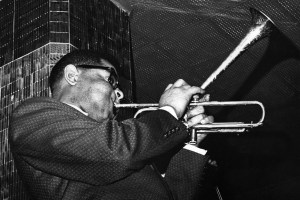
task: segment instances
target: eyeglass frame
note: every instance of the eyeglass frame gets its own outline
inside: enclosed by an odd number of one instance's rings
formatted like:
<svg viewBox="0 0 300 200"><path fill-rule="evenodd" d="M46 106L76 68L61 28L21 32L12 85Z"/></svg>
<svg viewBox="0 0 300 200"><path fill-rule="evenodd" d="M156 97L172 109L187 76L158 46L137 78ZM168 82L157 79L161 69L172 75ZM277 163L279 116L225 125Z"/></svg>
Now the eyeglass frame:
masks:
<svg viewBox="0 0 300 200"><path fill-rule="evenodd" d="M76 65L76 67L86 68L95 69L102 69L107 71L110 72L110 76L109 76L108 80L105 80L112 86L113 90L117 89L119 87L118 76L118 75L115 68L104 66L88 65Z"/></svg>

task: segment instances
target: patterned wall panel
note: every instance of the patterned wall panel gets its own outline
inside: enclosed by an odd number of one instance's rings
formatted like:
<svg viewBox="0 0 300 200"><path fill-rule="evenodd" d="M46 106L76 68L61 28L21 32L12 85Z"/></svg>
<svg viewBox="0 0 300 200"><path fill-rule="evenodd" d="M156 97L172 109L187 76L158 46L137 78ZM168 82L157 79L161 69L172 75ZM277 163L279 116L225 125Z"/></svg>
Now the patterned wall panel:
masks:
<svg viewBox="0 0 300 200"><path fill-rule="evenodd" d="M50 41L52 42L56 42L65 43L69 42L70 35L69 34L69 1L60 1L50 0L50 6L49 4L50 10L50 18L49 22L50 28Z"/></svg>
<svg viewBox="0 0 300 200"><path fill-rule="evenodd" d="M0 107L0 200L25 200L30 199L17 173L10 150L8 139L9 118L14 108L26 99L37 96L47 96L51 95L48 86L48 77L52 67L63 55L75 49L91 49L108 51L118 57L121 64L122 69L131 76L131 70L129 38L129 24L127 14L121 11L108 1L97 0L91 1L67 0L30 0L26 1L18 0L0 0L0 20L1 24L0 45ZM126 93L131 95L131 90Z"/></svg>
<svg viewBox="0 0 300 200"><path fill-rule="evenodd" d="M26 54L31 52L40 47L48 43L49 39L49 5L48 1L40 0L29 0L25 1L21 0L15 0L14 7L14 47L13 45L14 53L14 60Z"/></svg>
<svg viewBox="0 0 300 200"><path fill-rule="evenodd" d="M26 194L19 179L14 165L12 156L10 152L8 140L8 134L9 118L14 108L26 99L37 96L49 96L48 79L50 70L49 55L49 45L46 45L32 52L5 65L0 68L0 74L1 80L0 84L1 88L1 128L0 132L1 138L1 160L0 169L1 194L0 199L26 199Z"/></svg>
<svg viewBox="0 0 300 200"><path fill-rule="evenodd" d="M3 0L1 1L0 2L0 22L1 26L0 33L0 66L13 60L13 31L14 5L14 1L8 0Z"/></svg>
<svg viewBox="0 0 300 200"><path fill-rule="evenodd" d="M129 45L130 41L129 32L129 18L125 12L119 9L112 3L109 0L95 1L70 0L70 43L80 49L90 49L106 51L114 55L118 58L122 68L125 70L129 70L130 60L130 50Z"/></svg>

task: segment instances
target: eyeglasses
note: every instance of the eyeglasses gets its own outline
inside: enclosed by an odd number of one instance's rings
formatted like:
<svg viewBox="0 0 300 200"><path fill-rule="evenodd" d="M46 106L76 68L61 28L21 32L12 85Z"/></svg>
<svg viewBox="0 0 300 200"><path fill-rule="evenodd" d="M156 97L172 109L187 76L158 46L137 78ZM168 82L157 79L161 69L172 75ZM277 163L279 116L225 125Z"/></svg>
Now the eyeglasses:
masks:
<svg viewBox="0 0 300 200"><path fill-rule="evenodd" d="M113 90L117 89L119 85L118 86L118 81L115 75L113 75L112 71L107 81L109 84L110 82L111 87L112 85Z"/></svg>
<svg viewBox="0 0 300 200"><path fill-rule="evenodd" d="M113 89L114 90L118 88L118 76L116 70L113 68L105 66L86 65L75 65L78 67L85 68L98 69L102 69L107 71L110 72L110 75L108 79L107 80L105 79L112 87Z"/></svg>

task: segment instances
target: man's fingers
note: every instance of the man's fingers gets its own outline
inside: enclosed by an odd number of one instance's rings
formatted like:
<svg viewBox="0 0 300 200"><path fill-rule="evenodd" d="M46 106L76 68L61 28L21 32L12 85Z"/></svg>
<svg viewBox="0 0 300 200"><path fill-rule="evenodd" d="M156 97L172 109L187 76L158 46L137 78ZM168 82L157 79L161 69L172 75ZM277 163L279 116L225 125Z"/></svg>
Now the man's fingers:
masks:
<svg viewBox="0 0 300 200"><path fill-rule="evenodd" d="M178 79L174 84L169 84L166 89L166 90L171 88L171 87L175 88L177 87L181 87L188 91L188 93L190 93L192 95L199 93L203 94L205 91L199 87L195 86L191 86L186 82L182 79Z"/></svg>
<svg viewBox="0 0 300 200"><path fill-rule="evenodd" d="M188 127L191 127L198 124L206 124L213 123L214 121L214 117L212 116L208 116L204 114L200 114L191 118L187 121L188 125Z"/></svg>
<svg viewBox="0 0 300 200"><path fill-rule="evenodd" d="M180 87L185 85L189 85L182 79L178 79L173 85L173 87Z"/></svg>
<svg viewBox="0 0 300 200"><path fill-rule="evenodd" d="M214 117L212 116L207 116L201 120L200 123L203 124L207 124L215 122L214 121Z"/></svg>
<svg viewBox="0 0 300 200"><path fill-rule="evenodd" d="M201 87L191 86L182 79L178 79L174 84L169 84L166 88L161 97L159 101L159 105L160 107L165 106L170 106L174 108L177 116L179 118L181 118L185 111L192 96L196 94L202 93L205 91L200 88Z"/></svg>
<svg viewBox="0 0 300 200"><path fill-rule="evenodd" d="M199 93L203 94L205 91L199 87L195 86L189 86L191 87L187 88L187 90L191 96Z"/></svg>
<svg viewBox="0 0 300 200"><path fill-rule="evenodd" d="M210 94L205 94L200 100L200 102L208 102L210 99Z"/></svg>
<svg viewBox="0 0 300 200"><path fill-rule="evenodd" d="M205 110L203 106L197 106L187 111L186 116L187 114L187 119L192 118L194 116L204 113Z"/></svg>
<svg viewBox="0 0 300 200"><path fill-rule="evenodd" d="M197 124L201 123L201 121L207 116L204 114L201 114L197 115L187 120L189 121L186 123L188 123L188 127L191 127Z"/></svg>
<svg viewBox="0 0 300 200"><path fill-rule="evenodd" d="M173 86L173 84L169 84L165 89L165 91L169 89Z"/></svg>

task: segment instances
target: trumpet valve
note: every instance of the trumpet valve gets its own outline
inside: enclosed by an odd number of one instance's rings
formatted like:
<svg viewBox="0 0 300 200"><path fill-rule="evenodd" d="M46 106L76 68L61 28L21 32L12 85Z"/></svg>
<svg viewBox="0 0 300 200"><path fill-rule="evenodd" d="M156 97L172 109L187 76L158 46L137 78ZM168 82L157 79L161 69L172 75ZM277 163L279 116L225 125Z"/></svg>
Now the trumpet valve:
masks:
<svg viewBox="0 0 300 200"><path fill-rule="evenodd" d="M197 132L195 128L192 128L188 131L190 131L190 139L189 144L194 145L198 144L197 143ZM191 103L196 103L200 102L200 96L197 94L193 95L192 98ZM189 109L191 109L195 106L189 106Z"/></svg>

